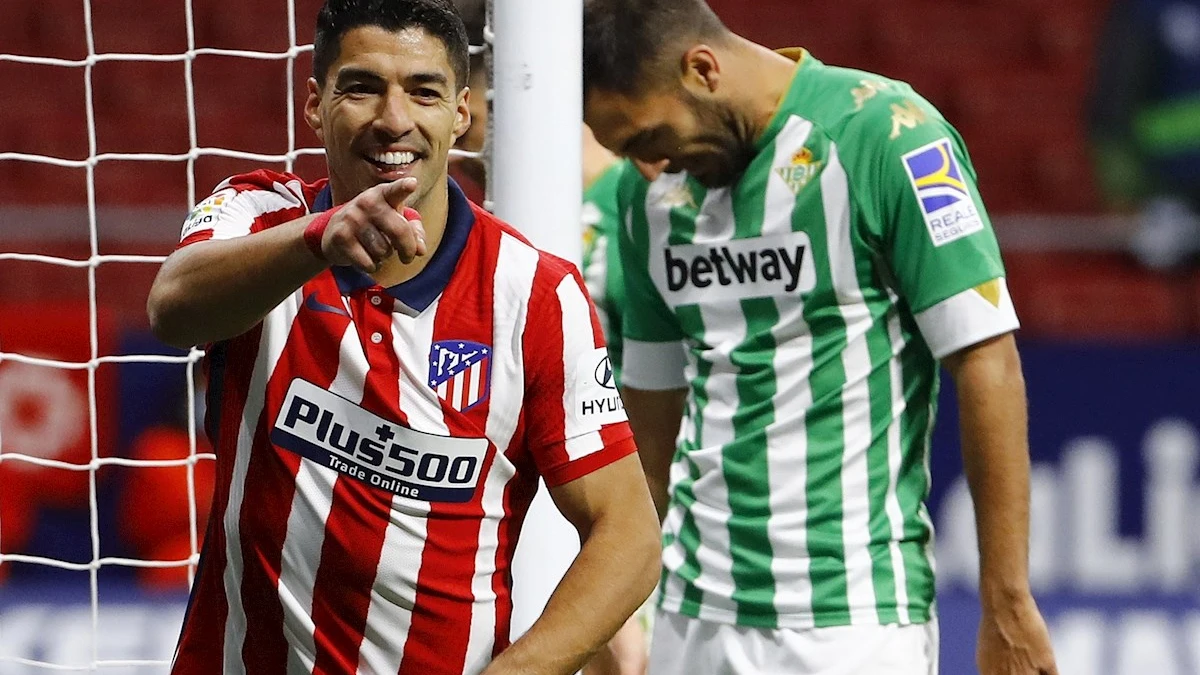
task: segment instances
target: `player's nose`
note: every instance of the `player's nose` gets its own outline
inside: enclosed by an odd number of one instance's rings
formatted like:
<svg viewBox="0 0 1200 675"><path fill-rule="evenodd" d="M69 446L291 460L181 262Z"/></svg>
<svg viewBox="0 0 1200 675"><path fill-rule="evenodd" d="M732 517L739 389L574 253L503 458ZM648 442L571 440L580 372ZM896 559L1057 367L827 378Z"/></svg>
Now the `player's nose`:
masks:
<svg viewBox="0 0 1200 675"><path fill-rule="evenodd" d="M374 125L377 130L392 138L399 138L413 129L415 125L411 112L411 103L409 95L403 90L389 91L388 95L383 97L380 108L375 120Z"/></svg>

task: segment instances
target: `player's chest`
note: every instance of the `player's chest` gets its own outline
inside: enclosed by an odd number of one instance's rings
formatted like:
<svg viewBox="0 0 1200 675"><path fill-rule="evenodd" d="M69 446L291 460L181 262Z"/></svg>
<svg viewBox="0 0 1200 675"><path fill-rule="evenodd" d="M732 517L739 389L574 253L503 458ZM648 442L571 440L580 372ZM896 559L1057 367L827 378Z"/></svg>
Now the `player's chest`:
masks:
<svg viewBox="0 0 1200 675"><path fill-rule="evenodd" d="M435 305L414 316L398 311L384 298L375 303L371 291L360 297L338 297L319 290L304 298L283 340L271 372L265 414L272 443L278 448L379 489L422 502L470 502L489 470L496 469L515 432L524 396L522 378L509 371L520 369L507 362L520 359L518 354L498 359L496 350L511 350L513 338L494 322L467 307L454 311Z"/></svg>

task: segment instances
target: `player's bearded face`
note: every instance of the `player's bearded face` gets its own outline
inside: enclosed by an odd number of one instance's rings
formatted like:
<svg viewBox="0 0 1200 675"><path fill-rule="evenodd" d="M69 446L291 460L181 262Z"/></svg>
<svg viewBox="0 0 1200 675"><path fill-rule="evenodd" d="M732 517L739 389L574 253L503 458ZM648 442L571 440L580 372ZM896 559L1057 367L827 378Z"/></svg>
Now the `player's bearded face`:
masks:
<svg viewBox="0 0 1200 675"><path fill-rule="evenodd" d="M677 157L671 157L666 172L686 171L699 182L709 188L723 187L733 184L744 171L754 156L753 138L747 138L748 133L733 110L717 102L699 98L684 90L681 96L692 117L690 125L691 134L680 143L682 151Z"/></svg>
<svg viewBox="0 0 1200 675"><path fill-rule="evenodd" d="M700 98L683 89L648 93L637 97L602 91L592 92L587 103L586 117L598 140L613 152L652 165L664 163L666 172L684 171L707 187L725 187L736 181L754 156L753 141L733 110L718 102Z"/></svg>
<svg viewBox="0 0 1200 675"><path fill-rule="evenodd" d="M348 30L341 38L338 57L330 67L323 87L311 82L305 116L325 145L334 201L341 204L374 185L415 175L420 185L408 205L419 208L436 187L445 190L447 154L455 139L470 125L466 91L457 82L443 42L418 27L393 32L371 25Z"/></svg>

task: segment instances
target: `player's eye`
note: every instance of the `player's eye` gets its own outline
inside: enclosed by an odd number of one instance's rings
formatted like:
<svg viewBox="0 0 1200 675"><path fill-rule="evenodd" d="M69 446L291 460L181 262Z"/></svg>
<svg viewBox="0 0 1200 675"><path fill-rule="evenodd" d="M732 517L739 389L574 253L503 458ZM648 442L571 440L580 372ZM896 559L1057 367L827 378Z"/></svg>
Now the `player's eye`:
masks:
<svg viewBox="0 0 1200 675"><path fill-rule="evenodd" d="M412 91L414 97L424 102L431 102L439 100L442 98L441 92L435 89L427 87L420 87Z"/></svg>
<svg viewBox="0 0 1200 675"><path fill-rule="evenodd" d="M375 89L366 83L360 82L352 82L339 89L339 92L344 95L348 95L354 97L360 97L370 95L375 93Z"/></svg>

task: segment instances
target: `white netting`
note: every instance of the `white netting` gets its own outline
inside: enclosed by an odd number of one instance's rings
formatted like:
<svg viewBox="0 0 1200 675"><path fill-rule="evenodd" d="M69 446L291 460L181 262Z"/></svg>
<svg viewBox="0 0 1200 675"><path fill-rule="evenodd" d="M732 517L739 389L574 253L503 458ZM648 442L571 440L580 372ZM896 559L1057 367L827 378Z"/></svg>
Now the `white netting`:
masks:
<svg viewBox="0 0 1200 675"><path fill-rule="evenodd" d="M111 162L186 162L188 208L212 186L196 184L196 162L203 157L220 157L268 164L281 162L289 172L299 157L324 154L320 147L297 147L295 67L297 58L312 51L311 44L297 44L296 0L287 0L287 49L278 52L197 47L194 0L185 0L186 51L171 54L97 52L93 29L92 0L81 1L87 55L80 60L0 52L0 63L83 70L88 155L83 159L10 151L0 144L0 162L30 163L86 170L86 217L89 254L85 257L69 257L11 250L12 237L22 223L0 221L0 263L20 262L87 270L89 356L84 360L62 360L8 350L0 343L0 369L17 364L33 367L86 372L90 461L69 462L5 448L3 424L0 424L0 466L19 464L88 474L89 561L79 562L0 550L0 571L16 562L89 574L89 602L84 620L79 610L68 616L88 622L88 644L52 645L54 637L45 638L31 653L5 653L4 644L35 644L6 637L23 631L45 619L36 609L5 603L5 581L0 574L0 673L60 671L151 672L146 666L164 670L178 630L179 606L142 619L145 631L168 639L153 650L163 658L133 658L119 646L104 644L106 633L131 615L120 606L104 607L99 572L106 568L186 568L190 585L199 559L200 526L196 495L196 464L215 459L214 454L197 451L196 398L196 365L205 354L197 348L179 356L144 354L115 355L102 353L98 327L97 270L111 265L158 265L166 256L101 253L97 203L96 167ZM265 154L223 147L200 147L193 62L204 55L286 63L287 152L280 154ZM102 366L131 363L176 365L186 370L188 457L161 461L120 457L110 448L102 448L98 432L98 406L109 403L98 399L97 372ZM183 64L189 150L185 153L99 152L93 72L98 63L117 62L175 62ZM99 469L108 466L144 468L187 467L190 555L179 559L142 559L101 555L101 519L97 480ZM78 640L79 634L62 625L59 640ZM160 10L157 0L143 0L141 10L151 13ZM17 198L14 191L0 191L0 206ZM456 155L477 158L487 154L455 150ZM488 51L487 46L473 45L472 55ZM253 20L248 16L232 20ZM4 526L0 512L0 533Z"/></svg>

